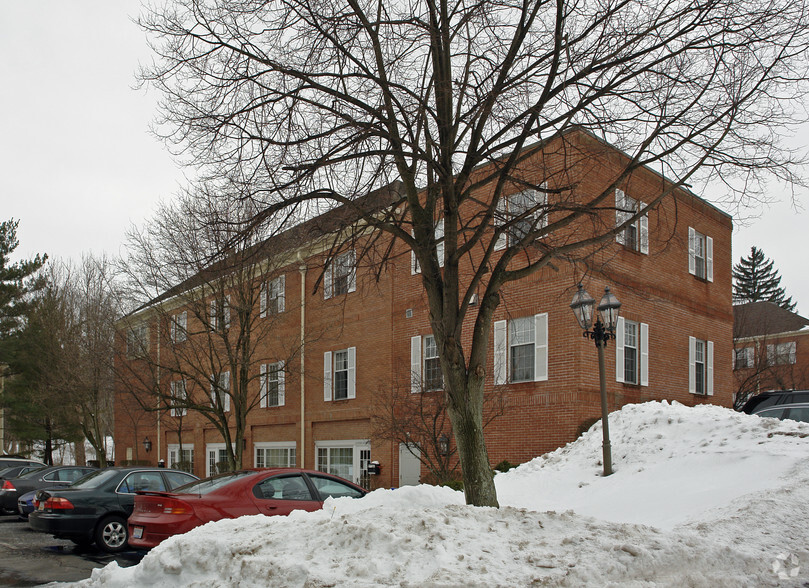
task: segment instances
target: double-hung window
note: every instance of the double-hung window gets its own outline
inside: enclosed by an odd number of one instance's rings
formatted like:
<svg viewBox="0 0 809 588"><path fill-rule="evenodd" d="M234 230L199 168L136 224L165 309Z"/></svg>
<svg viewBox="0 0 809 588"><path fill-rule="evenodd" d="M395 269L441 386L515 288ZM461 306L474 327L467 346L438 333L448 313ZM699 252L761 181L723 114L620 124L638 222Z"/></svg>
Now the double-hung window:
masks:
<svg viewBox="0 0 809 588"><path fill-rule="evenodd" d="M755 348L751 346L751 347L738 348L734 349L734 364L733 368L736 370L741 369L753 368L755 361Z"/></svg>
<svg viewBox="0 0 809 588"><path fill-rule="evenodd" d="M689 337L689 389L690 393L700 395L713 395L713 359L714 353L712 341L698 339L694 337Z"/></svg>
<svg viewBox="0 0 809 588"><path fill-rule="evenodd" d="M230 296L221 296L210 301L209 310L209 324L212 331L227 331L230 327L231 314L230 311Z"/></svg>
<svg viewBox="0 0 809 588"><path fill-rule="evenodd" d="M513 246L519 243L530 233L546 226L548 221L545 208L547 204L546 184L542 183L540 190L532 189L524 190L505 197L499 202L496 213L496 224L500 226L506 226L506 230L499 236L495 244L495 250L500 250L508 246Z"/></svg>
<svg viewBox="0 0 809 588"><path fill-rule="evenodd" d="M284 312L285 308L285 276L281 275L266 282L265 286L261 292L260 307L260 316L265 317Z"/></svg>
<svg viewBox="0 0 809 588"><path fill-rule="evenodd" d="M616 236L616 242L627 248L645 254L649 254L648 215L644 214L625 226ZM643 208L643 203L628 196L621 189L616 189L615 195L616 217L616 226L624 225L628 220Z"/></svg>
<svg viewBox="0 0 809 588"><path fill-rule="evenodd" d="M356 260L355 251L352 249L334 257L331 263L326 269L324 276L324 296L326 299L356 291Z"/></svg>
<svg viewBox="0 0 809 588"><path fill-rule="evenodd" d="M230 372L223 372L219 374L211 376L211 402L213 407L221 407L223 412L230 412Z"/></svg>
<svg viewBox="0 0 809 588"><path fill-rule="evenodd" d="M269 407L285 406L285 377L284 362L269 363L260 365L260 391L261 389L260 405L262 408Z"/></svg>
<svg viewBox="0 0 809 588"><path fill-rule="evenodd" d="M494 322L494 383L498 385L511 382L544 381L548 379L548 313L544 313L526 317Z"/></svg>
<svg viewBox="0 0 809 588"><path fill-rule="evenodd" d="M179 444L168 444L168 467L172 469L177 469L193 473L194 445L184 443L181 448Z"/></svg>
<svg viewBox="0 0 809 588"><path fill-rule="evenodd" d="M142 324L128 330L126 344L127 357L131 358L143 356L148 352L149 346L149 328L147 324Z"/></svg>
<svg viewBox="0 0 809 588"><path fill-rule="evenodd" d="M615 338L616 358L616 381L635 385L648 386L649 352L649 326L645 323L628 320L623 317L619 317L616 326Z"/></svg>
<svg viewBox="0 0 809 588"><path fill-rule="evenodd" d="M187 337L187 311L183 311L183 312L173 315L170 321L170 335L172 343L178 343L186 341Z"/></svg>
<svg viewBox="0 0 809 588"><path fill-rule="evenodd" d="M324 400L326 401L356 398L356 347L351 347L346 349L324 353Z"/></svg>
<svg viewBox="0 0 809 588"><path fill-rule="evenodd" d="M170 401L171 403L170 416L185 416L187 412L185 405L187 401L187 389L185 380L178 380L170 383Z"/></svg>
<svg viewBox="0 0 809 588"><path fill-rule="evenodd" d="M767 345L767 356L769 365L788 365L796 363L796 341L788 342Z"/></svg>
<svg viewBox="0 0 809 588"><path fill-rule="evenodd" d="M418 335L411 338L411 392L416 393L423 391L443 390L443 376L440 363L437 344L433 335L422 336Z"/></svg>
<svg viewBox="0 0 809 588"><path fill-rule="evenodd" d="M440 219L436 224L434 230L435 245L438 262L440 267L444 267L444 253L445 249L443 240L444 236L444 219ZM411 273L416 274L421 272L421 268L417 258L415 252L411 251Z"/></svg>
<svg viewBox="0 0 809 588"><path fill-rule="evenodd" d="M689 265L689 273L701 279L713 282L713 239L699 232L692 227L688 227Z"/></svg>

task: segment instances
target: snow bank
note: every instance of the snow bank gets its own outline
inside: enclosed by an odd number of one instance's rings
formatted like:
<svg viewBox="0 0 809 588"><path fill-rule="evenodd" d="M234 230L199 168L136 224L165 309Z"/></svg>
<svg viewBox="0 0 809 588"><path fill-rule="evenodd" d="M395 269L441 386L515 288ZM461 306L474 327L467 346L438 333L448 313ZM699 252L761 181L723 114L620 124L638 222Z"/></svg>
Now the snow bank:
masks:
<svg viewBox="0 0 809 588"><path fill-rule="evenodd" d="M111 564L74 586L96 587L257 586L520 586L538 584L553 586L800 586L809 581L809 467L809 425L754 417L711 406L690 407L655 402L627 406L610 416L615 475L600 477L601 431L598 424L574 443L496 477L501 509L466 507L461 492L427 486L375 491L361 500L331 499L316 513L295 512L288 517L248 517L209 524L167 541L149 553L139 565L127 569Z"/></svg>

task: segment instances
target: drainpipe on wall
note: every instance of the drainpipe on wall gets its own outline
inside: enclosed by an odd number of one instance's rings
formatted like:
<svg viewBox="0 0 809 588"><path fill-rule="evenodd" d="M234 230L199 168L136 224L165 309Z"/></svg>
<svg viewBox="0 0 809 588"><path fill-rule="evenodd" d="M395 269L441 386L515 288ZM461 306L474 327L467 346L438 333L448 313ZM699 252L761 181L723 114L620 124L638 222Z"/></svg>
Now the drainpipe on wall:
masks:
<svg viewBox="0 0 809 588"><path fill-rule="evenodd" d="M157 345L157 366L156 370L157 388L157 408L156 415L157 443L157 456L159 460L162 455L162 444L161 423L160 400L161 402L160 379L160 337L159 318L158 320Z"/></svg>
<svg viewBox="0 0 809 588"><path fill-rule="evenodd" d="M307 266L303 263L303 259L299 251L298 258L301 263L299 270L301 278L300 331L300 425L301 429L300 436L300 467L304 469L305 465L306 444L305 446L306 431L305 416L305 371L304 367L305 353L305 312L306 288L305 281L307 270Z"/></svg>

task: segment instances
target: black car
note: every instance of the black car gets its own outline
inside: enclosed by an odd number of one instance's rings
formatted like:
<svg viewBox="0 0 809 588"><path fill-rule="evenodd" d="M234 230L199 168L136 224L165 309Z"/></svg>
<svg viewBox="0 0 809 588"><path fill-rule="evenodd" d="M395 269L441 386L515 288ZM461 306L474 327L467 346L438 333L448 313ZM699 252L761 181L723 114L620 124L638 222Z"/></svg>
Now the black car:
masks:
<svg viewBox="0 0 809 588"><path fill-rule="evenodd" d="M0 489L0 508L17 512L18 498L23 494L41 488L59 486L67 486L97 469L85 466L50 466L35 470L14 478L4 480Z"/></svg>
<svg viewBox="0 0 809 588"><path fill-rule="evenodd" d="M4 469L19 466L32 466L45 467L46 464L38 460L23 457L16 455L4 455L0 457L0 469Z"/></svg>
<svg viewBox="0 0 809 588"><path fill-rule="evenodd" d="M38 507L29 517L29 525L36 531L49 533L57 538L70 540L79 545L88 545L94 542L100 549L112 553L122 551L128 547L127 519L133 510L135 493L139 491L169 491L199 478L184 471L152 467L115 467L97 471L69 488L42 490L37 493Z"/></svg>
<svg viewBox="0 0 809 588"><path fill-rule="evenodd" d="M784 404L801 403L805 403L809 402L809 390L772 390L759 393L747 400L740 411L749 414L754 414L767 407Z"/></svg>
<svg viewBox="0 0 809 588"><path fill-rule="evenodd" d="M19 477L29 472L46 467L44 464L37 464L35 465L21 465L10 467L0 470L0 486L2 486L2 481Z"/></svg>

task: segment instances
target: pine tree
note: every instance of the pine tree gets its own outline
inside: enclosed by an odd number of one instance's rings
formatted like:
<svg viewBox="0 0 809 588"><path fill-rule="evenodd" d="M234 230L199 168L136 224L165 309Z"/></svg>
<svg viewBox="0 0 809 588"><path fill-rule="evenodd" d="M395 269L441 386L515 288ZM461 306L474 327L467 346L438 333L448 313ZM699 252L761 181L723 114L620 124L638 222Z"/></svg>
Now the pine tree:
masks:
<svg viewBox="0 0 809 588"><path fill-rule="evenodd" d="M740 303L765 301L772 302L789 311L793 311L796 305L791 296L787 298L785 289L780 285L781 277L775 268L773 260L767 259L762 251L753 245L749 257L741 258L739 263L733 266L733 297L735 302Z"/></svg>
<svg viewBox="0 0 809 588"><path fill-rule="evenodd" d="M19 244L16 234L19 221L11 220L0 222L0 340L7 338L9 334L20 327L23 318L30 309L30 300L28 294L42 287L43 282L34 278L47 259L46 255L36 255L33 259L10 263L10 257Z"/></svg>

